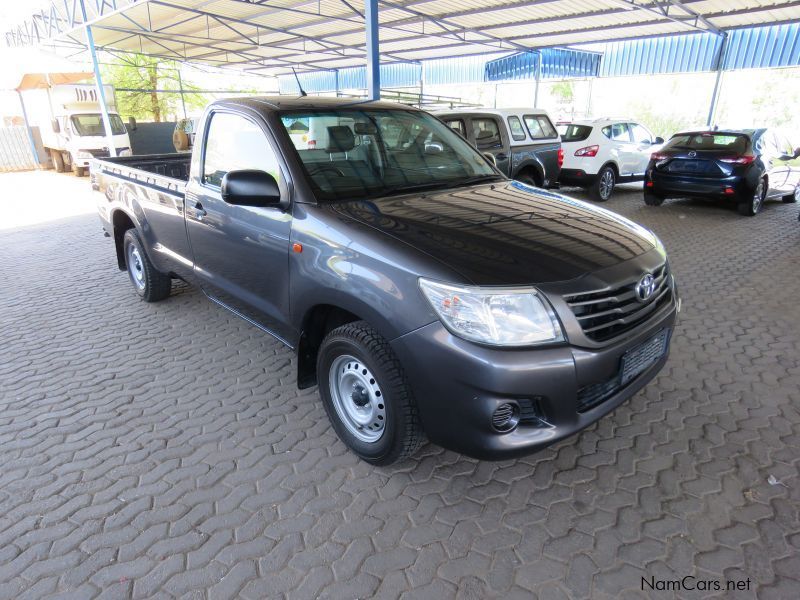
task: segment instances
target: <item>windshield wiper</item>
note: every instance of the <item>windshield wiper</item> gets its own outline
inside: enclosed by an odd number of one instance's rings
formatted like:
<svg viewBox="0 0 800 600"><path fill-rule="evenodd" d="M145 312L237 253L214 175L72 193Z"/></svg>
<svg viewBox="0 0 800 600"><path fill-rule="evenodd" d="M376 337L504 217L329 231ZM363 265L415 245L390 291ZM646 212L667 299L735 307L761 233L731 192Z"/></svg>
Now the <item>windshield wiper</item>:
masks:
<svg viewBox="0 0 800 600"><path fill-rule="evenodd" d="M452 187L461 187L483 182L502 180L503 178L502 176L495 174L485 174L468 178L464 180L453 183Z"/></svg>
<svg viewBox="0 0 800 600"><path fill-rule="evenodd" d="M502 176L494 174L490 174L472 177L462 180L452 180L406 185L401 185L389 188L380 193L376 197L386 196L396 194L417 192L462 187L482 182L501 180Z"/></svg>

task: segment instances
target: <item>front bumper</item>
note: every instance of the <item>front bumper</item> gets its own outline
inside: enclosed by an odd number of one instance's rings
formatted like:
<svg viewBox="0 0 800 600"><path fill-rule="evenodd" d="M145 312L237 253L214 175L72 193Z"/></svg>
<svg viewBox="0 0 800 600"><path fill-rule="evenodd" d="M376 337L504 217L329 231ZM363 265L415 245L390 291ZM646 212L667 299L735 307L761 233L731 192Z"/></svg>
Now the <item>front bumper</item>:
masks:
<svg viewBox="0 0 800 600"><path fill-rule="evenodd" d="M392 346L404 366L416 398L423 426L429 439L442 446L481 459L499 460L532 453L578 432L608 413L632 396L654 378L667 361L669 347L660 359L625 385L616 389L599 404L581 404L587 390L614 379L620 372L622 356L630 349L646 341L663 329L670 335L676 320L678 302L676 289L676 300L668 310L629 337L598 349L564 345L526 349L497 349L478 345L454 336L437 321L393 340ZM500 405L508 402L519 404L522 416L519 426L509 433L500 433L492 427L492 415Z"/></svg>

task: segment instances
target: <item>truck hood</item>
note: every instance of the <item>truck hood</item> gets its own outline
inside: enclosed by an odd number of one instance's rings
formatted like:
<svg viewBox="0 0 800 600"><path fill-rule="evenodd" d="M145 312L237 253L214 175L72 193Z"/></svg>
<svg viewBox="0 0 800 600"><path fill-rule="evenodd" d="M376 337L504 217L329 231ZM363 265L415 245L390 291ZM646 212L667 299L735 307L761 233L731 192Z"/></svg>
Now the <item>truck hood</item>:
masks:
<svg viewBox="0 0 800 600"><path fill-rule="evenodd" d="M568 280L630 260L653 249L659 242L651 232L621 216L581 201L516 182L511 181L448 190L359 201L331 203L329 207L340 214L370 226L435 258L477 285L524 285Z"/></svg>

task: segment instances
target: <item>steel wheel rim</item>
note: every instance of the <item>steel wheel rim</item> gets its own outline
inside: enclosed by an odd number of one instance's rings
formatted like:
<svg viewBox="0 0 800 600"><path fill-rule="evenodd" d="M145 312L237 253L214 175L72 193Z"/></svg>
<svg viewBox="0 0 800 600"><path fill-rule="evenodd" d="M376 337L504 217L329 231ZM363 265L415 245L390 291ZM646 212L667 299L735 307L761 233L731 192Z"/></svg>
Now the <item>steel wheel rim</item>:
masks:
<svg viewBox="0 0 800 600"><path fill-rule="evenodd" d="M752 205L753 212L757 212L760 208L762 202L763 192L763 183L759 183L753 198Z"/></svg>
<svg viewBox="0 0 800 600"><path fill-rule="evenodd" d="M144 289L145 285L145 276L143 262L142 258L137 248L131 244L128 250L128 270L132 281L139 290Z"/></svg>
<svg viewBox="0 0 800 600"><path fill-rule="evenodd" d="M351 434L361 441L368 443L375 443L382 437L386 426L386 414L383 394L375 377L361 360L349 355L341 355L334 360L329 370L329 388L334 407L340 420Z"/></svg>
<svg viewBox="0 0 800 600"><path fill-rule="evenodd" d="M610 195L613 184L613 174L609 171L605 171L601 177L600 186L600 196L605 199L609 197Z"/></svg>

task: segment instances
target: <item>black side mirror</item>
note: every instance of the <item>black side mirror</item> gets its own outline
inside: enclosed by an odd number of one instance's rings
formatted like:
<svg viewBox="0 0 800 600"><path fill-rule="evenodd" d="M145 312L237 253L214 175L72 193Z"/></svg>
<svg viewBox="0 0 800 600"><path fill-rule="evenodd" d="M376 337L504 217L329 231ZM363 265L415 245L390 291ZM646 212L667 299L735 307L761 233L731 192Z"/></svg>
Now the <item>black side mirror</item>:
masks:
<svg viewBox="0 0 800 600"><path fill-rule="evenodd" d="M800 147L796 147L794 151L794 157L795 159L800 157Z"/></svg>
<svg viewBox="0 0 800 600"><path fill-rule="evenodd" d="M52 119L51 122L51 129L56 133L60 133L60 125L57 119Z"/></svg>
<svg viewBox="0 0 800 600"><path fill-rule="evenodd" d="M131 131L135 131L137 128L137 123L135 118L133 117L129 117L128 120L128 130Z"/></svg>
<svg viewBox="0 0 800 600"><path fill-rule="evenodd" d="M221 180L221 192L222 198L227 204L256 207L270 207L280 205L281 199L280 189L277 181L272 175L264 171L256 170L237 170L228 172Z"/></svg>
<svg viewBox="0 0 800 600"><path fill-rule="evenodd" d="M664 138L660 137L656 137L654 141L653 140L653 144L659 145L660 144L664 144L665 141Z"/></svg>

